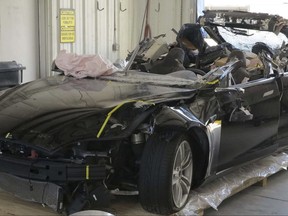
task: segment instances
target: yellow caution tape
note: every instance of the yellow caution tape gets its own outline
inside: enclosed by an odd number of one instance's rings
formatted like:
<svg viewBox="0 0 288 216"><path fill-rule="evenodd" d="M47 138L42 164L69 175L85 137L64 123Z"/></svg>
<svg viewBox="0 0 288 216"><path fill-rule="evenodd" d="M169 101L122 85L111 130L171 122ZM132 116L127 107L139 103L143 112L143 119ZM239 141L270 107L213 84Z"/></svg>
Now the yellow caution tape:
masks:
<svg viewBox="0 0 288 216"><path fill-rule="evenodd" d="M216 79L216 80L208 82L206 82L206 84L213 85L219 82L219 79Z"/></svg>
<svg viewBox="0 0 288 216"><path fill-rule="evenodd" d="M136 102L140 102L154 105L154 103L148 101L134 100L127 100L129 101L125 101L119 104L115 107L108 113L106 118L97 135L97 138L99 138L103 132L109 120L114 112L115 112L125 104L127 103Z"/></svg>
<svg viewBox="0 0 288 216"><path fill-rule="evenodd" d="M213 123L221 125L222 123L222 121L220 120L215 120L215 122Z"/></svg>
<svg viewBox="0 0 288 216"><path fill-rule="evenodd" d="M86 180L89 180L90 176L89 165L87 165L86 168Z"/></svg>

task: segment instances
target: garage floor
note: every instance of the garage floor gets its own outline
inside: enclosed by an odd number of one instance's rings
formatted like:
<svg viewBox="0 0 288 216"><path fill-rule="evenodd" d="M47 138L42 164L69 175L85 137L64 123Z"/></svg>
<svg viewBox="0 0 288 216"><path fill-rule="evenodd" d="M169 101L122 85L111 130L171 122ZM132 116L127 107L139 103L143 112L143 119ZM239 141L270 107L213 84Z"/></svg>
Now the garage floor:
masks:
<svg viewBox="0 0 288 216"><path fill-rule="evenodd" d="M210 209L206 210L204 215L288 215L288 186L287 182L288 178L288 171L281 171L268 178L268 185L265 187L261 187L256 185L252 186L229 198L222 203L217 211ZM21 216L50 216L59 215L49 208L43 208L41 204L27 202L19 199L1 190L0 193L0 215ZM141 209L136 197L118 197L114 202L110 210L113 213L119 215L151 215Z"/></svg>

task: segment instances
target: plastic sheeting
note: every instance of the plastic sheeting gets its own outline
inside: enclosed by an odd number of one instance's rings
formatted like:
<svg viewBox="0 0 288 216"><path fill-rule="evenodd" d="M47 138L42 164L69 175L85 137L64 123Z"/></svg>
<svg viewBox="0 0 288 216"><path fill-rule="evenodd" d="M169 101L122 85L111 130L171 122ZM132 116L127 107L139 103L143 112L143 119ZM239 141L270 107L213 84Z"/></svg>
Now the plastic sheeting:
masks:
<svg viewBox="0 0 288 216"><path fill-rule="evenodd" d="M262 180L267 177L272 175L283 169L287 170L288 164L288 154L283 152L282 153L262 159L258 161L248 164L226 175L215 180L210 183L200 187L196 189L190 193L190 199L187 204L185 208L180 212L176 215L197 215L203 210L211 207L217 210L218 206L227 198L251 185L257 182Z"/></svg>
<svg viewBox="0 0 288 216"><path fill-rule="evenodd" d="M101 76L100 79L104 80L108 80L127 83L131 83L136 84L134 83L145 84L149 84L165 86L173 87L174 88L179 87L184 90L180 90L182 91L191 91L192 87L196 89L203 85L201 79L195 80L189 80L173 76L167 75L152 74L152 73L133 71L127 71L123 72L117 72L110 76Z"/></svg>

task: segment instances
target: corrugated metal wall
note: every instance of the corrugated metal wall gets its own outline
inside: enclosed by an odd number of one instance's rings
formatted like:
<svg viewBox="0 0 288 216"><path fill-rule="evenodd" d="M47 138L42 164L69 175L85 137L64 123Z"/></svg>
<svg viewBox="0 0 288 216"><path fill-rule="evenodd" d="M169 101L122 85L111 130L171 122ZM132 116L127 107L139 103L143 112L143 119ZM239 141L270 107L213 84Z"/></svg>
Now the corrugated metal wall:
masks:
<svg viewBox="0 0 288 216"><path fill-rule="evenodd" d="M80 54L100 54L114 62L117 58L126 58L128 51L132 51L137 44L140 37L141 26L146 4L145 0L50 0L39 0L40 30L40 41L41 47L40 52L42 61L40 64L41 72L41 76L50 75L51 62L57 55L60 50L65 49L69 52ZM150 23L153 36L165 33L167 34L167 41L171 42L175 41L175 35L170 28L180 29L182 23L191 20L192 7L195 0L151 0L150 11ZM60 43L59 14L60 9L74 9L76 18L76 36L75 43ZM118 49L112 49L113 45Z"/></svg>

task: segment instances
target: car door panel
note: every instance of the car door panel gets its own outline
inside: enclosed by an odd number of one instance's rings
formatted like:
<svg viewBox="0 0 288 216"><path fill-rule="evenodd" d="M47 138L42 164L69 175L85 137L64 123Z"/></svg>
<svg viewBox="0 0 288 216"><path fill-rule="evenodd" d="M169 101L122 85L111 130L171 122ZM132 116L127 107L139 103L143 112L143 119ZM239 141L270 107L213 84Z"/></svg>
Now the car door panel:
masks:
<svg viewBox="0 0 288 216"><path fill-rule="evenodd" d="M221 137L217 171L220 171L232 166L237 165L243 162L248 161L263 154L264 155L275 150L277 147L275 143L277 134L280 109L280 102L279 104L280 94L278 86L275 78L270 78L233 86L233 88L242 90L242 93L235 96L235 100L230 100L228 104L225 104L226 107L221 107L225 110L222 116L222 122ZM240 117L234 117L237 113ZM221 100L219 104L224 104ZM227 92L225 94L232 94Z"/></svg>
<svg viewBox="0 0 288 216"><path fill-rule="evenodd" d="M280 147L284 147L288 142L288 72L286 72L279 78L280 80L281 85L282 89L281 101L280 106L281 104L280 113L280 117L278 131L278 142Z"/></svg>

